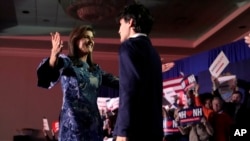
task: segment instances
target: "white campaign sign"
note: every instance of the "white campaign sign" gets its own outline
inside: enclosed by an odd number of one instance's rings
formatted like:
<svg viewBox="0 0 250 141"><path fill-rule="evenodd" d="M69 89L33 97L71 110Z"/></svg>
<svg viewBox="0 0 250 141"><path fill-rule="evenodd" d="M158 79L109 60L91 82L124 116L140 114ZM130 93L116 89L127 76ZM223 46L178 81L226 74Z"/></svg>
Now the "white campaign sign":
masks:
<svg viewBox="0 0 250 141"><path fill-rule="evenodd" d="M177 95L173 88L172 87L168 88L167 88L163 89L164 94L163 97L171 104L172 104L176 101L173 99L176 99L172 97Z"/></svg>
<svg viewBox="0 0 250 141"><path fill-rule="evenodd" d="M49 128L48 119L47 118L43 118L43 128L45 131L49 131L50 129Z"/></svg>
<svg viewBox="0 0 250 141"><path fill-rule="evenodd" d="M209 70L212 76L215 76L213 77L217 78L229 63L229 60L228 59L223 52L222 50L220 53L213 62L209 68Z"/></svg>
<svg viewBox="0 0 250 141"><path fill-rule="evenodd" d="M112 111L119 108L119 97L115 98L111 98L108 102L107 100L107 109Z"/></svg>

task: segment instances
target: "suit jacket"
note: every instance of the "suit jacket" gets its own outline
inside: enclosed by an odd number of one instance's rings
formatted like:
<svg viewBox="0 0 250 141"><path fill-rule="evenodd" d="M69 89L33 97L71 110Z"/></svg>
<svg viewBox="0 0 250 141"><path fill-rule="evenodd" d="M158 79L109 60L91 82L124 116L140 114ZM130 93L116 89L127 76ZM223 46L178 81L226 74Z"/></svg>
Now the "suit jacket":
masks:
<svg viewBox="0 0 250 141"><path fill-rule="evenodd" d="M126 41L121 44L119 51L119 68L120 86L119 93L120 99L119 106L118 115L114 132L114 136L124 136L128 137L130 141L137 140L142 140L152 138L156 141L162 141L163 135L162 103L162 76L161 61L159 56L156 50L152 46L151 42L148 37L144 36L139 36L134 38L130 38Z"/></svg>

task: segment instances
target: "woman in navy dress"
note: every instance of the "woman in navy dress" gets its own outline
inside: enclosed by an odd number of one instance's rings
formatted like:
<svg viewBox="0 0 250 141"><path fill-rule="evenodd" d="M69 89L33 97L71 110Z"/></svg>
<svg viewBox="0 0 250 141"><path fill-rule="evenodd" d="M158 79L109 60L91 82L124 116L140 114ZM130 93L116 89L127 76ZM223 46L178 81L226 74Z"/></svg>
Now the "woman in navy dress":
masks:
<svg viewBox="0 0 250 141"><path fill-rule="evenodd" d="M59 129L59 141L103 141L103 123L97 105L97 98L100 85L106 85L115 88L119 88L119 83L118 78L110 74L104 72L98 65L93 63L92 54L94 43L93 39L94 35L94 32L92 28L88 26L77 26L71 33L69 37L69 51L68 55L62 54L63 41L62 41L58 32L51 34L52 47L50 57L44 58L37 68L38 86L40 87L50 89L60 80L62 86L63 98L60 116Z"/></svg>

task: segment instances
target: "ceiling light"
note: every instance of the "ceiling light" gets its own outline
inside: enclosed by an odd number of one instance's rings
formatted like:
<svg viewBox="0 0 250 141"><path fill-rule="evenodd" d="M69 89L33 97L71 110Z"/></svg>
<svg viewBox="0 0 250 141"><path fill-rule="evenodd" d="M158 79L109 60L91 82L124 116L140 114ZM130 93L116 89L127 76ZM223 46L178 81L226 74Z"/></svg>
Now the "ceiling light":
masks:
<svg viewBox="0 0 250 141"><path fill-rule="evenodd" d="M23 10L22 13L25 14L29 14L31 12L27 10Z"/></svg>
<svg viewBox="0 0 250 141"><path fill-rule="evenodd" d="M92 21L90 22L96 21L100 21L104 19L114 17L121 8L128 3L128 0L58 0L60 4L66 13L70 16L76 19L84 21Z"/></svg>

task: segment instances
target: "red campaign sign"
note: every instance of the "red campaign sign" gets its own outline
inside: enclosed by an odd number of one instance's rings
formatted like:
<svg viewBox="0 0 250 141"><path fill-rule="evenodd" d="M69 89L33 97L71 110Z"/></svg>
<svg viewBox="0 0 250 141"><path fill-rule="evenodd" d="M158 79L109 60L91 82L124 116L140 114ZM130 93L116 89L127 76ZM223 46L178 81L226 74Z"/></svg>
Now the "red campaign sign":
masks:
<svg viewBox="0 0 250 141"><path fill-rule="evenodd" d="M58 132L59 130L59 122L58 121L54 121L52 124L52 129L54 133Z"/></svg>
<svg viewBox="0 0 250 141"><path fill-rule="evenodd" d="M202 107L198 106L200 107L195 107L191 108L183 109L178 112L179 117L180 121L181 126L182 125L185 125L193 123L200 122L200 121L203 116Z"/></svg>

